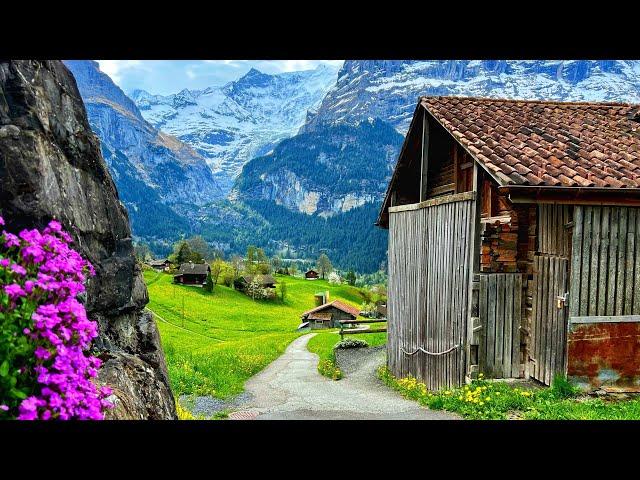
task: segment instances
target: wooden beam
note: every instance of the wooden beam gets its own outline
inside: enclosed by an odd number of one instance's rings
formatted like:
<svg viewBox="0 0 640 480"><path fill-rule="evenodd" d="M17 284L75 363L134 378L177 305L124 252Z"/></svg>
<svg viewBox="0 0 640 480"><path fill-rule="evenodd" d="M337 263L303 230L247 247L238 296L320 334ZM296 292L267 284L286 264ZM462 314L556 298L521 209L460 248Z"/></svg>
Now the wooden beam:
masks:
<svg viewBox="0 0 640 480"><path fill-rule="evenodd" d="M570 323L575 324L600 323L613 323L636 322L640 322L640 315L621 315L617 316L578 316L570 317Z"/></svg>
<svg viewBox="0 0 640 480"><path fill-rule="evenodd" d="M417 210L433 206L462 201L465 200L471 200L475 199L475 192L463 192L463 193L448 195L431 199L418 203L397 206L388 208L390 213L394 213L413 210Z"/></svg>
<svg viewBox="0 0 640 480"><path fill-rule="evenodd" d="M427 199L428 175L428 163L429 141L429 123L426 110L423 110L423 121L422 144L421 166L420 183L420 201L423 201Z"/></svg>
<svg viewBox="0 0 640 480"><path fill-rule="evenodd" d="M453 193L457 193L456 190L456 184L454 183L449 183L451 184L447 184L436 187L430 190L429 193L431 196L435 196L450 192Z"/></svg>

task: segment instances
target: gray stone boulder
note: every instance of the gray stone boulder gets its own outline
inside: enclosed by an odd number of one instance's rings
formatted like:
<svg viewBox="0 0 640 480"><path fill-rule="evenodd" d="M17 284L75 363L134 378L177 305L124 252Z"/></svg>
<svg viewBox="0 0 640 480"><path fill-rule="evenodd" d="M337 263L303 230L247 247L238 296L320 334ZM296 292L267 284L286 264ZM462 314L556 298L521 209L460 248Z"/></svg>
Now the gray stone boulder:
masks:
<svg viewBox="0 0 640 480"><path fill-rule="evenodd" d="M25 228L42 228L55 217L74 238L75 248L94 265L97 274L88 281L85 305L90 318L99 322L100 334L94 345L104 362L98 380L114 388L116 408L107 414L110 419L176 419L176 411L157 328L151 315L143 311L149 297L141 273L135 261L128 216L118 197L118 192L100 152L99 140L91 131L84 106L73 76L61 61L0 61L0 211L10 232Z"/></svg>

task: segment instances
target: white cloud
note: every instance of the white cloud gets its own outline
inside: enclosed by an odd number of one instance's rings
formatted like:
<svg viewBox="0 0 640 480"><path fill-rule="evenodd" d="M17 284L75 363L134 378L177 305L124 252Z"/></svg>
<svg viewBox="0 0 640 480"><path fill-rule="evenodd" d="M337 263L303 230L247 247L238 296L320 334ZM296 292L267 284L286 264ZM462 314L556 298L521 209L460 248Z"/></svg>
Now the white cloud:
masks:
<svg viewBox="0 0 640 480"><path fill-rule="evenodd" d="M144 69L146 68L141 60L97 60L100 66L100 70L108 75L117 83L122 77L125 71L135 68L140 68Z"/></svg>

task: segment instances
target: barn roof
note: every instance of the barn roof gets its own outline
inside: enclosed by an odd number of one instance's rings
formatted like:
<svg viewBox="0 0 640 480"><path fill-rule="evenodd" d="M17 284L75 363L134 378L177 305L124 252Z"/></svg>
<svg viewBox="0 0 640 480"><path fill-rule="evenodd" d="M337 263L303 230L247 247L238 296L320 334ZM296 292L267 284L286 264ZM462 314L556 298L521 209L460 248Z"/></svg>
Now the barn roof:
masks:
<svg viewBox="0 0 640 480"><path fill-rule="evenodd" d="M167 261L166 257L165 259L161 259L153 260L149 261L149 265L154 266L164 265Z"/></svg>
<svg viewBox="0 0 640 480"><path fill-rule="evenodd" d="M386 213L390 205L390 194L404 167L416 153L410 144L419 144L422 127L422 112L426 111L429 118L437 122L504 188L536 191L601 192L622 196L632 194L636 197L640 191L640 105L616 103L538 101L481 98L471 97L425 97L420 98L409 128L376 223L383 226L387 223Z"/></svg>
<svg viewBox="0 0 640 480"><path fill-rule="evenodd" d="M357 308L337 300L324 304L304 312L302 315L303 317L326 309L330 307L334 307L344 312L352 315L356 317L360 314L360 310Z"/></svg>
<svg viewBox="0 0 640 480"><path fill-rule="evenodd" d="M276 281L272 275L268 274L263 274L265 275L257 275L257 280L261 285L274 284L276 283ZM248 283L252 282L254 278L254 275L244 275L242 278Z"/></svg>
<svg viewBox="0 0 640 480"><path fill-rule="evenodd" d="M202 274L206 275L209 270L209 265L207 264L184 263L180 265L179 274Z"/></svg>
<svg viewBox="0 0 640 480"><path fill-rule="evenodd" d="M420 104L469 151L471 155L485 166L501 185L559 186L568 187L640 188L640 105L616 103L537 101L452 97L421 97Z"/></svg>

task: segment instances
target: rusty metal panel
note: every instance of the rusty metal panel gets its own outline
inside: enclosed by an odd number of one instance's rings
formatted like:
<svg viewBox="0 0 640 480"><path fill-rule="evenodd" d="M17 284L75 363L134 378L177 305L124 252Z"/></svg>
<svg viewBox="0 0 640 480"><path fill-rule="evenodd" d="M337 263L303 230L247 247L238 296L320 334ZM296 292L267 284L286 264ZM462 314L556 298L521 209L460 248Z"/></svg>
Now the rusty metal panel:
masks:
<svg viewBox="0 0 640 480"><path fill-rule="evenodd" d="M590 321L581 322L578 316L570 325L568 339L568 376L571 381L581 387L586 389L611 387L622 390L637 390L640 385L640 321L615 321L609 320L604 322Z"/></svg>

